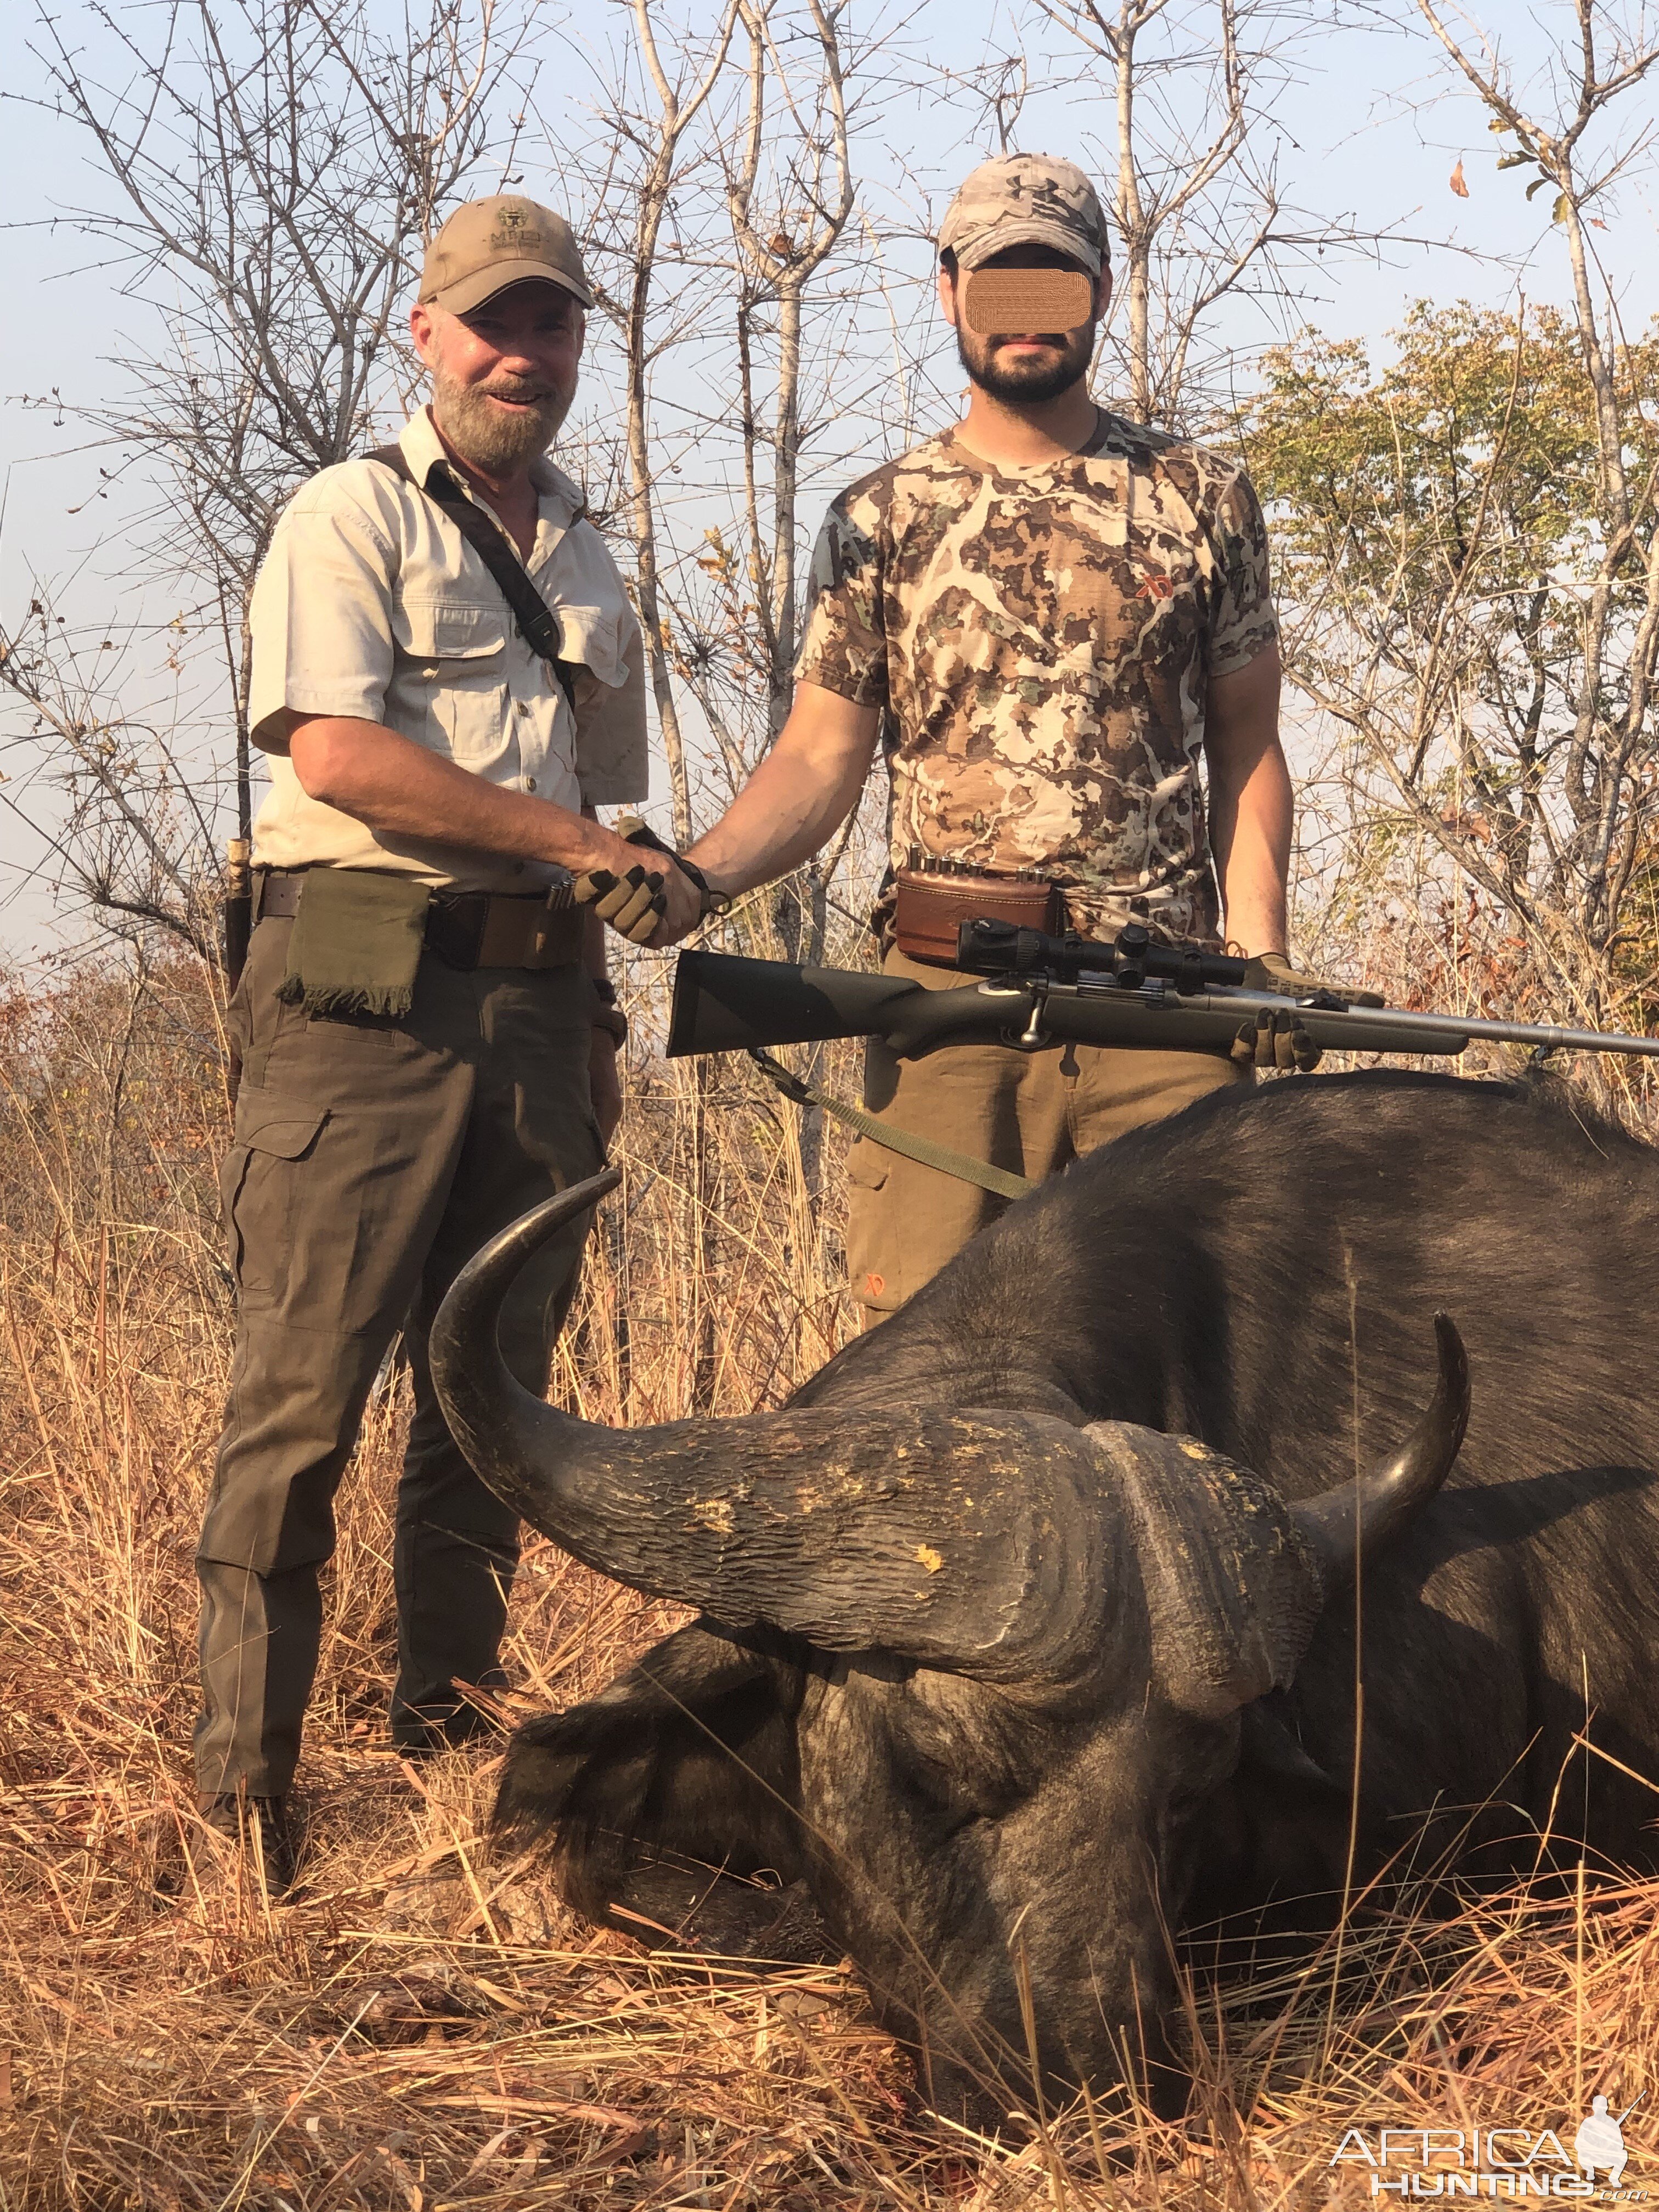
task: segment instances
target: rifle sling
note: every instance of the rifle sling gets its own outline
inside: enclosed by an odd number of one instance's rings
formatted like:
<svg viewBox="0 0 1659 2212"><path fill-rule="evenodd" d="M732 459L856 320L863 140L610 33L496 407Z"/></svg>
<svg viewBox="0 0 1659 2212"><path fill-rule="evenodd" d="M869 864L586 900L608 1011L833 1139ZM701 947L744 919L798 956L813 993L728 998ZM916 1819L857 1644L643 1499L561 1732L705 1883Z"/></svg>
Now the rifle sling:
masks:
<svg viewBox="0 0 1659 2212"><path fill-rule="evenodd" d="M434 501L478 555L506 599L520 632L534 653L551 665L574 717L576 710L574 684L578 665L563 658L562 635L556 616L537 587L502 529L458 485L443 460L434 461L423 483L417 480L400 447L396 444L377 448L367 457L384 465Z"/></svg>
<svg viewBox="0 0 1659 2212"><path fill-rule="evenodd" d="M800 1105L818 1107L859 1135L889 1151L1004 1198L1016 1200L1038 1189L1038 1182L933 1141L923 1136L887 1125L861 1108L819 1091L761 1048L749 1048L748 1057L782 1095Z"/></svg>

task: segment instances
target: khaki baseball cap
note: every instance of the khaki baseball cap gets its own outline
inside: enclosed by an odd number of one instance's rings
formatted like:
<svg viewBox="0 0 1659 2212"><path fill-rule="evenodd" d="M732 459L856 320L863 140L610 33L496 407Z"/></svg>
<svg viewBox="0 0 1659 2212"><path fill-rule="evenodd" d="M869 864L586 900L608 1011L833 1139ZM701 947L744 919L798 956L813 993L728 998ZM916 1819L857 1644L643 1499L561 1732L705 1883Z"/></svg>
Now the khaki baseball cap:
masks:
<svg viewBox="0 0 1659 2212"><path fill-rule="evenodd" d="M1093 276L1109 262L1109 241L1105 216L1095 189L1081 168L1061 158L1022 154L992 159L975 169L963 183L951 204L939 234L939 249L953 251L959 270L971 270L1011 246L1032 243L1051 246L1081 264Z"/></svg>
<svg viewBox="0 0 1659 2212"><path fill-rule="evenodd" d="M452 313L463 315L508 287L526 281L545 281L562 288L587 309L594 303L570 224L550 210L520 195L497 195L462 205L444 222L428 245L418 297L422 304L436 304Z"/></svg>

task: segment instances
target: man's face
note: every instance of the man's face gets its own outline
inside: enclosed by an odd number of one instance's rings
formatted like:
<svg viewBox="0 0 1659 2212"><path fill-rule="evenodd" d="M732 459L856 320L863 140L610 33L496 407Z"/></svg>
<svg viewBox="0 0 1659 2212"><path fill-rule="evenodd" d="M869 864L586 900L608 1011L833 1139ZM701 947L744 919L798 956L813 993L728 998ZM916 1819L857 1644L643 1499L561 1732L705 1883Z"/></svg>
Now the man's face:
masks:
<svg viewBox="0 0 1659 2212"><path fill-rule="evenodd" d="M941 268L938 284L942 311L957 331L959 359L972 382L993 398L1009 404L1037 404L1058 398L1085 375L1092 356L1097 324L1110 297L1110 273L1103 269L1096 283L1093 315L1088 323L1077 330L1057 333L983 333L970 329L959 311L959 285L966 281L966 271L954 278ZM1051 268L1073 270L1082 265L1055 249L1039 244L1012 246L979 265L992 268Z"/></svg>
<svg viewBox="0 0 1659 2212"><path fill-rule="evenodd" d="M463 315L418 303L411 312L411 330L417 351L434 375L434 416L459 457L488 477L512 475L547 448L574 400L585 330L585 315L573 295L551 283L530 281L511 287Z"/></svg>

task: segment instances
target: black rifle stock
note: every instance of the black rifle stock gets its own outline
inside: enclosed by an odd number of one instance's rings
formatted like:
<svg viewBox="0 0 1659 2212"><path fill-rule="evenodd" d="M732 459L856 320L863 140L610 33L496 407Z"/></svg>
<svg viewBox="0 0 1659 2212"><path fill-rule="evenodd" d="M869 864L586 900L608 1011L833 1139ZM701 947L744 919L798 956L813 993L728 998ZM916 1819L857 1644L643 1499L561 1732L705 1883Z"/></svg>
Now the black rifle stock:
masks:
<svg viewBox="0 0 1659 2212"><path fill-rule="evenodd" d="M900 1059L914 1059L956 1043L1000 1043L1032 1051L1071 1042L1115 1048L1227 1053L1242 1027L1264 1009L1277 1016L1290 1012L1322 1049L1415 1055L1456 1055L1477 1038L1529 1046L1542 1052L1574 1048L1659 1056L1659 1039L1307 1000L1235 988L1181 993L1158 981L1127 988L1111 980L1061 981L1045 973L1009 974L937 991L899 977L689 951L678 962L667 1049L670 1057L864 1036L879 1037Z"/></svg>

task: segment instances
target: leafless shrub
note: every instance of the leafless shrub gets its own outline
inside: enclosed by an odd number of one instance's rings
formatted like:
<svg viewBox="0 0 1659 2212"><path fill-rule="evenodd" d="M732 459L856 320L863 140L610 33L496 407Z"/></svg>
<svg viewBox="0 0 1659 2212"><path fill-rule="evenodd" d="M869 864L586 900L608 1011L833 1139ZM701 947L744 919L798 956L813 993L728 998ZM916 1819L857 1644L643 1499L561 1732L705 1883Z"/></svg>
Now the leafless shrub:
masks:
<svg viewBox="0 0 1659 2212"><path fill-rule="evenodd" d="M978 94L1002 152L1018 149L1022 114L1032 94L1061 82L1084 94L1081 149L1102 172L1104 200L1116 233L1114 301L1103 330L1096 372L1131 418L1184 433L1223 426L1263 343L1299 319L1324 281L1317 272L1355 253L1374 256L1398 233L1327 207L1304 209L1287 200L1279 176L1283 144L1274 103L1331 24L1325 9L1301 0L1035 0L1030 29L1051 27L1063 34L1059 52L1028 34L1014 50L949 77Z"/></svg>
<svg viewBox="0 0 1659 2212"><path fill-rule="evenodd" d="M91 146L109 190L106 201L68 209L55 220L101 264L116 267L148 332L125 347L118 392L52 398L112 461L101 475L142 483L143 500L124 563L131 581L165 577L191 595L162 647L175 664L186 647L204 647L222 665L210 711L234 729L234 746L202 742L201 730L154 726L123 710L59 634L50 592L0 645L0 678L26 712L20 734L47 753L46 777L73 776L67 822L33 808L88 905L202 939L201 907L220 879L216 848L226 766L238 835L250 829L247 599L278 511L305 477L367 449L411 390L402 318L424 239L447 203L476 176L518 36L498 22L499 0L428 0L398 27L383 27L368 0L169 0L139 20L100 6L91 11L125 75L94 75L61 15L41 13L33 44L47 104Z"/></svg>

